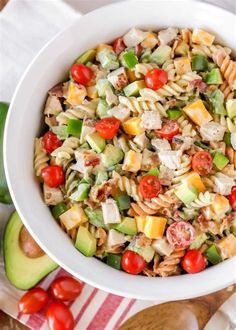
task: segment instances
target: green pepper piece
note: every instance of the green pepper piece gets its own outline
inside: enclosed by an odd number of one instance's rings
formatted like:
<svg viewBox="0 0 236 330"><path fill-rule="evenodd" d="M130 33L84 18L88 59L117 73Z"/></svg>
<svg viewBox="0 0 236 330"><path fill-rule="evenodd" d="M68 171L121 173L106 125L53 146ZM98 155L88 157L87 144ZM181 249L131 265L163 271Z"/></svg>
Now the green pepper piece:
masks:
<svg viewBox="0 0 236 330"><path fill-rule="evenodd" d="M77 202L81 202L87 197L90 190L90 184L86 183L80 183L78 186L77 190L70 196L70 199Z"/></svg>
<svg viewBox="0 0 236 330"><path fill-rule="evenodd" d="M217 89L211 93L207 94L207 96L213 108L214 113L222 115L226 115L226 110L224 104L224 95L221 91Z"/></svg>
<svg viewBox="0 0 236 330"><path fill-rule="evenodd" d="M222 257L221 256L220 251L216 245L214 244L210 246L204 253L204 254L209 262L213 264L216 264L222 261Z"/></svg>
<svg viewBox="0 0 236 330"><path fill-rule="evenodd" d="M92 49L88 50L81 54L77 60L76 59L76 63L87 64L87 62L93 62L96 54L96 50Z"/></svg>
<svg viewBox="0 0 236 330"><path fill-rule="evenodd" d="M199 55L201 54L197 55L194 55L192 58L192 70L195 71L207 71L208 69L208 62L207 58L203 55Z"/></svg>
<svg viewBox="0 0 236 330"><path fill-rule="evenodd" d="M81 132L82 128L82 122L83 124L82 120L70 119L69 118L67 129L67 133L71 135L76 137L80 137Z"/></svg>
<svg viewBox="0 0 236 330"><path fill-rule="evenodd" d="M130 208L130 197L126 194L123 194L116 196L115 199L117 203L118 207L120 211L126 210Z"/></svg>
<svg viewBox="0 0 236 330"><path fill-rule="evenodd" d="M168 117L170 120L174 120L178 119L181 115L182 114L181 110L180 110L177 108L173 108L168 110L167 111Z"/></svg>
<svg viewBox="0 0 236 330"><path fill-rule="evenodd" d="M62 203L59 203L52 208L52 212L53 216L56 220L59 219L59 216L64 213L68 210L67 205L66 207L65 203L61 202Z"/></svg>
<svg viewBox="0 0 236 330"><path fill-rule="evenodd" d="M227 146L231 146L231 133L230 132L226 132L224 135L224 138L223 139Z"/></svg>
<svg viewBox="0 0 236 330"><path fill-rule="evenodd" d="M207 84L222 84L223 82L220 70L218 69L220 68L215 68L210 71L210 72L206 74L205 79L204 79Z"/></svg>
<svg viewBox="0 0 236 330"><path fill-rule="evenodd" d="M214 165L218 168L217 169L221 170L229 163L229 159L226 156L220 152L215 152L213 160Z"/></svg>
<svg viewBox="0 0 236 330"><path fill-rule="evenodd" d="M157 177L159 176L159 170L157 168L153 168L151 169L146 173L142 176L153 175Z"/></svg>
<svg viewBox="0 0 236 330"><path fill-rule="evenodd" d="M9 104L0 102L0 203L9 204L13 203L12 202L11 197L9 192L5 175L4 167L3 162L3 138L5 122L6 117L9 106Z"/></svg>
<svg viewBox="0 0 236 330"><path fill-rule="evenodd" d="M123 54L123 58L125 65L126 66L130 69L134 67L138 62L138 60L136 56L133 52L134 51L130 50L128 51Z"/></svg>
<svg viewBox="0 0 236 330"><path fill-rule="evenodd" d="M108 253L107 256L107 264L113 268L120 270L121 268L121 261L122 255L120 254L114 254Z"/></svg>
<svg viewBox="0 0 236 330"><path fill-rule="evenodd" d="M199 147L206 150L210 150L210 148L206 145L203 143L199 141L195 141L194 144Z"/></svg>

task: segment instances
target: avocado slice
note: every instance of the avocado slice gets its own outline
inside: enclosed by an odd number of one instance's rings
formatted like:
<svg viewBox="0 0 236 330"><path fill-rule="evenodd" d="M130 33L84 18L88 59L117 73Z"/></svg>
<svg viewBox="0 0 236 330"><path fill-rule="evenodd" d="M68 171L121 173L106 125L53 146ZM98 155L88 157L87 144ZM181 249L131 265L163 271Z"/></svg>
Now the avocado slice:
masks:
<svg viewBox="0 0 236 330"><path fill-rule="evenodd" d="M81 253L88 257L92 257L95 254L96 250L96 238L94 237L93 236L86 227L80 226L78 231L76 239L75 246Z"/></svg>
<svg viewBox="0 0 236 330"><path fill-rule="evenodd" d="M143 258L146 262L150 262L153 258L155 253L155 251L152 246L148 246L142 247L144 248L139 247L132 242L128 245L127 249L135 252L142 256Z"/></svg>
<svg viewBox="0 0 236 330"><path fill-rule="evenodd" d="M22 222L17 212L14 212L9 219L5 229L3 241L4 249L4 257L5 269L8 280L18 289L27 290L33 287L43 278L49 273L56 269L59 266L45 254L42 256L34 258L31 258L25 255L20 246L19 240L21 231L24 227Z"/></svg>
<svg viewBox="0 0 236 330"><path fill-rule="evenodd" d="M205 78L205 82L208 84L222 84L223 82L220 70L218 69L220 68L216 68L212 69L209 73L208 72Z"/></svg>
<svg viewBox="0 0 236 330"><path fill-rule="evenodd" d="M95 152L100 153L105 149L106 144L105 139L102 138L98 133L99 132L95 132L91 133L86 136L86 140L89 144L90 146Z"/></svg>
<svg viewBox="0 0 236 330"><path fill-rule="evenodd" d="M213 160L213 164L217 167L217 169L221 170L229 163L229 159L223 154L220 152L215 152Z"/></svg>
<svg viewBox="0 0 236 330"><path fill-rule="evenodd" d="M184 203L187 204L189 204L194 201L193 200L197 198L198 192L196 188L187 184L188 183L183 183L174 190L175 195Z"/></svg>
<svg viewBox="0 0 236 330"><path fill-rule="evenodd" d="M136 220L133 218L129 217L125 217L122 222L118 224L115 228L117 230L121 232L122 233L129 235L136 235L138 231L137 230Z"/></svg>
<svg viewBox="0 0 236 330"><path fill-rule="evenodd" d="M104 166L106 167L110 167L117 164L118 163L123 159L124 155L123 151L121 149L110 144L107 144L104 151L102 154L102 161Z"/></svg>
<svg viewBox="0 0 236 330"><path fill-rule="evenodd" d="M139 95L139 91L144 88L146 87L144 81L145 80L137 80L139 81L135 81L130 84L129 85L125 87L123 91L124 91L126 97L134 96L138 96Z"/></svg>
<svg viewBox="0 0 236 330"><path fill-rule="evenodd" d="M76 59L76 63L85 64L88 62L93 62L96 54L96 50L94 49L90 49L81 54L77 60Z"/></svg>
<svg viewBox="0 0 236 330"><path fill-rule="evenodd" d="M231 99L226 102L226 107L228 116L232 119L235 117L236 117L236 99Z"/></svg>
<svg viewBox="0 0 236 330"><path fill-rule="evenodd" d="M166 60L170 59L171 55L171 51L172 51L171 47L167 45L161 45L151 54L150 58L150 62L154 62L159 65L163 65Z"/></svg>

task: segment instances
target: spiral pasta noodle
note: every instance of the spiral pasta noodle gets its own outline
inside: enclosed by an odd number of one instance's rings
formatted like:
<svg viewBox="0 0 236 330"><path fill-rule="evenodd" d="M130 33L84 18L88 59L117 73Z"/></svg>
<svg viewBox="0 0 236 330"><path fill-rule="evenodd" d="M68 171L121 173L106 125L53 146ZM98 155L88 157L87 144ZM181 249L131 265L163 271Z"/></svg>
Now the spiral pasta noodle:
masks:
<svg viewBox="0 0 236 330"><path fill-rule="evenodd" d="M186 156L188 155L183 155L181 160L181 164L179 169L175 170L174 173L173 183L176 184L180 183L183 179L187 177L191 169L191 157Z"/></svg>
<svg viewBox="0 0 236 330"><path fill-rule="evenodd" d="M138 63L140 64L136 64L134 69L135 75L137 78L141 78L141 77L146 75L148 71L152 70L152 69L157 67L157 64L153 63Z"/></svg>
<svg viewBox="0 0 236 330"><path fill-rule="evenodd" d="M53 151L51 154L54 157L56 157L56 163L59 164L65 159L71 159L72 155L74 154L74 150L79 147L79 139L74 137L69 137L63 142L62 146L61 146Z"/></svg>
<svg viewBox="0 0 236 330"><path fill-rule="evenodd" d="M211 205L214 201L214 197L215 195L210 193L207 191L204 193L201 192L197 198L191 203L187 205L188 208L192 208L196 209L204 207Z"/></svg>
<svg viewBox="0 0 236 330"><path fill-rule="evenodd" d="M119 189L123 192L125 192L130 196L136 201L140 201L140 197L138 191L138 187L135 181L124 176L119 175L117 172L113 171L113 173L112 177L118 181L118 185Z"/></svg>
<svg viewBox="0 0 236 330"><path fill-rule="evenodd" d="M197 135L197 133L195 129L194 129L192 124L190 123L186 117L182 115L177 121L181 129L182 135L185 136L193 137Z"/></svg>
<svg viewBox="0 0 236 330"><path fill-rule="evenodd" d="M179 265L181 260L185 253L185 250L181 249L180 249L172 252L170 256L165 256L163 262L162 260L157 268L157 270L158 274L162 277L165 277L173 275L177 275L178 271L179 273L178 265Z"/></svg>
<svg viewBox="0 0 236 330"><path fill-rule="evenodd" d="M40 176L41 174L42 169L46 167L48 164L49 158L43 148L42 143L42 138L35 138L34 149L34 167L36 175L36 176Z"/></svg>

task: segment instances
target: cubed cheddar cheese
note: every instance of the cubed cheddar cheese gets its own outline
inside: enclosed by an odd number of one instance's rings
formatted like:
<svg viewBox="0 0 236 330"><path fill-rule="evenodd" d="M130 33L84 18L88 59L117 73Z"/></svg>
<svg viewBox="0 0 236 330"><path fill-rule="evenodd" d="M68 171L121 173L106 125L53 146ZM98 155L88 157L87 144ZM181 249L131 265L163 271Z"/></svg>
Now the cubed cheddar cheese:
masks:
<svg viewBox="0 0 236 330"><path fill-rule="evenodd" d="M141 168L142 158L142 154L138 152L132 151L134 150L129 150L125 155L124 162L122 168L123 170L131 172L138 172Z"/></svg>
<svg viewBox="0 0 236 330"><path fill-rule="evenodd" d="M226 197L222 195L216 194L214 200L213 205L212 203L210 207L211 209L216 215L222 215L229 211L230 205L229 206L229 201Z"/></svg>
<svg viewBox="0 0 236 330"><path fill-rule="evenodd" d="M201 192L205 192L206 190L206 188L199 174L193 171L192 172L191 171L187 177L183 179L183 181L188 183L191 186L195 187L198 191L199 193Z"/></svg>
<svg viewBox="0 0 236 330"><path fill-rule="evenodd" d="M88 219L83 210L78 204L75 204L68 210L59 217L61 222L66 228L68 230L72 230L70 229L76 228L80 225L88 220Z"/></svg>
<svg viewBox="0 0 236 330"><path fill-rule="evenodd" d="M69 104L73 106L81 104L87 95L87 93L86 88L82 85L76 84L70 81L67 92L67 96L66 100Z"/></svg>
<svg viewBox="0 0 236 330"><path fill-rule="evenodd" d="M183 108L184 111L190 118L194 123L200 126L205 124L209 122L213 119L212 117L205 107L203 101L200 99L197 100Z"/></svg>
<svg viewBox="0 0 236 330"><path fill-rule="evenodd" d="M191 68L191 63L188 57L179 57L174 60L174 64L176 71L178 75L182 75L193 70Z"/></svg>
<svg viewBox="0 0 236 330"><path fill-rule="evenodd" d="M114 51L112 47L113 46L109 46L111 45L101 43L101 44L98 45L96 49L96 58L97 62L99 59L98 57L99 53L105 49L107 49L113 52Z"/></svg>
<svg viewBox="0 0 236 330"><path fill-rule="evenodd" d="M92 99L98 98L98 92L96 86L97 85L91 85L93 86L88 86L87 89L87 96Z"/></svg>
<svg viewBox="0 0 236 330"><path fill-rule="evenodd" d="M146 130L140 126L141 120L142 120L141 117L134 117L127 119L122 125L125 132L125 133L136 136L144 132Z"/></svg>
<svg viewBox="0 0 236 330"><path fill-rule="evenodd" d="M158 40L155 34L151 32L149 32L147 36L143 41L141 44L142 47L147 48L153 49L158 43Z"/></svg>
<svg viewBox="0 0 236 330"><path fill-rule="evenodd" d="M136 216L135 218L138 232L144 232L144 230L146 222L146 216Z"/></svg>
<svg viewBox="0 0 236 330"><path fill-rule="evenodd" d="M167 219L163 217L149 216L146 217L146 222L144 230L144 233L148 238L153 239L162 238L164 233L167 221Z"/></svg>
<svg viewBox="0 0 236 330"><path fill-rule="evenodd" d="M211 46L213 44L215 37L215 36L201 29L196 28L196 29L193 30L192 38L192 42L198 44L202 44L207 46Z"/></svg>
<svg viewBox="0 0 236 330"><path fill-rule="evenodd" d="M216 244L220 250L221 251L221 255L223 259L232 258L230 257L236 256L236 237L232 234L230 234L230 235L218 241Z"/></svg>

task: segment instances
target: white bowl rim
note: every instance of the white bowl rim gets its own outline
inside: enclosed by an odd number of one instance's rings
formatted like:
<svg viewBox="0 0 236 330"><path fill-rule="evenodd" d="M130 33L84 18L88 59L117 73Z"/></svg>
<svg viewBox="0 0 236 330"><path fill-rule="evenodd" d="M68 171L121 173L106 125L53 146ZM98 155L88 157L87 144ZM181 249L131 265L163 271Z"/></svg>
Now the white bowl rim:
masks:
<svg viewBox="0 0 236 330"><path fill-rule="evenodd" d="M108 283L104 284L100 275L99 281L87 271L89 269L79 271L61 260L56 250L52 250L42 237L38 236L36 231L32 227L24 209L18 201L20 200L19 190L16 190L13 173L15 169L12 165L13 156L12 151L14 147L11 142L12 130L14 118L14 113L18 97L24 88L24 83L33 66L48 49L70 28L78 23L81 19L104 12L107 8L114 9L122 6L128 8L131 1L124 1L119 3L115 3L95 10L77 19L68 27L59 33L45 45L32 61L22 77L15 91L10 107L6 122L4 137L4 165L11 195L16 208L24 223L27 228L36 241L41 245L47 254L66 270L82 280L92 285L101 289L115 294L133 298L148 300L156 300L160 297L163 300L176 300L189 298L207 294L233 284L236 282L236 258L229 259L218 265L208 268L204 272L193 275L183 275L175 277L165 278L150 278L138 276L134 277L121 272L116 277L117 271L105 266L108 271L100 271L103 275L106 273L125 281L128 285L124 287L118 283L114 283L109 279ZM183 1L159 1L159 4L167 3L190 5L196 9L212 10L232 19L236 16L222 8L206 3L195 1L181 0ZM224 277L220 281L214 280L215 275L219 275L224 273ZM179 290L175 291L176 287L181 285L186 288L191 288L190 290L182 289L183 293ZM86 263L85 258L79 254L78 259L82 263ZM152 1L139 1L138 3L146 2L145 4ZM176 280L176 284L172 283ZM203 282L206 281L207 285Z"/></svg>

